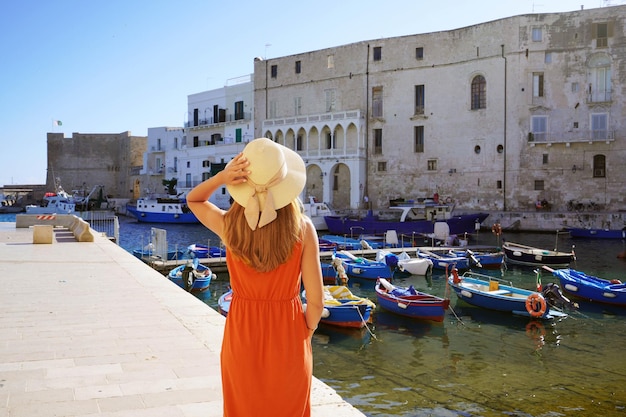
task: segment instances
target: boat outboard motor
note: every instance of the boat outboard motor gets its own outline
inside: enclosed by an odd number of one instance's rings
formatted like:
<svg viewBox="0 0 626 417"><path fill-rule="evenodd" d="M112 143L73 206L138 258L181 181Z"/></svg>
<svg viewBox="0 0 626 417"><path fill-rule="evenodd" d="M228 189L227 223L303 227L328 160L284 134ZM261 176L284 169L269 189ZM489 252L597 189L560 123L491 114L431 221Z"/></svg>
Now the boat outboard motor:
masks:
<svg viewBox="0 0 626 417"><path fill-rule="evenodd" d="M193 273L194 267L190 263L185 266L185 267L182 272L182 281L183 287L186 291L190 291L193 285L194 279L195 278Z"/></svg>
<svg viewBox="0 0 626 417"><path fill-rule="evenodd" d="M573 302L568 299L562 292L560 288L557 284L552 283L548 283L542 290L542 294L548 303L552 306L562 309L566 307L573 310L579 307L578 303Z"/></svg>

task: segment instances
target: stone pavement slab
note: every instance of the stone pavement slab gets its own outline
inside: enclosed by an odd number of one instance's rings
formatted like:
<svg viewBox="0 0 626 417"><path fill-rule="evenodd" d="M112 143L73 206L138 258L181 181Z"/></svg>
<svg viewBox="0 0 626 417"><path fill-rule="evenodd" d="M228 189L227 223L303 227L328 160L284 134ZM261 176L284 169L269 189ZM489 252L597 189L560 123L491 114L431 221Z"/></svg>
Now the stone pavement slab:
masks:
<svg viewBox="0 0 626 417"><path fill-rule="evenodd" d="M184 291L144 263L96 232L94 242L80 242L65 238L64 230L55 228L52 244L33 244L33 228L15 228L15 223L0 223L0 402L0 417L67 416L154 417L209 417L222 415L222 402L219 355L225 318L200 300ZM314 378L312 396L313 416L351 417L364 415L347 403L331 388Z"/></svg>

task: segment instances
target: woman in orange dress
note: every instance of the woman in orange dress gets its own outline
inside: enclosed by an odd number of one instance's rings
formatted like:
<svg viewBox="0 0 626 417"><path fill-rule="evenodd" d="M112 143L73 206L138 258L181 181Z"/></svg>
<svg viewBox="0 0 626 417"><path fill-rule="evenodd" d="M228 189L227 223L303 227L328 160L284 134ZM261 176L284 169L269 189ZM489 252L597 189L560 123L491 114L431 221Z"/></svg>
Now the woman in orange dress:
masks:
<svg viewBox="0 0 626 417"><path fill-rule="evenodd" d="M282 416L289 417L310 416L310 393L313 367L311 341L323 309L323 286L317 234L312 222L304 215L298 198L306 182L305 164L297 153L266 138L252 140L221 172L195 187L187 196L188 205L201 222L219 236L226 245L226 256L233 296L226 323L221 353L222 385L225 417L268 416ZM234 201L229 210L224 211L206 200L224 184ZM299 294L303 284L307 294L307 307L303 307Z"/></svg>

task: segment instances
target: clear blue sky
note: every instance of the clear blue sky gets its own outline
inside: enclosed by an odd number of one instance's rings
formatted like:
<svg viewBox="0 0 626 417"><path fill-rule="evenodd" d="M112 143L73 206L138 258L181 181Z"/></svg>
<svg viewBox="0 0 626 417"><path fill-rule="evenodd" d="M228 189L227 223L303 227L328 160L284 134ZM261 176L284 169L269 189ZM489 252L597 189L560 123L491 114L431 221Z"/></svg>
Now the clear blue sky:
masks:
<svg viewBox="0 0 626 417"><path fill-rule="evenodd" d="M116 133L131 131L133 135L146 136L148 127L182 126L187 109L187 95L223 87L227 80L253 73L253 59L258 56L273 58L373 39L448 30L520 14L570 11L621 4L625 1L583 0L447 0L439 1L409 0L350 0L276 1L242 0L235 2L208 0L0 0L0 119L2 142L0 157L0 186L11 184L45 184L47 164L46 132L62 132L68 138L74 133ZM60 120L63 126L53 126L53 120Z"/></svg>

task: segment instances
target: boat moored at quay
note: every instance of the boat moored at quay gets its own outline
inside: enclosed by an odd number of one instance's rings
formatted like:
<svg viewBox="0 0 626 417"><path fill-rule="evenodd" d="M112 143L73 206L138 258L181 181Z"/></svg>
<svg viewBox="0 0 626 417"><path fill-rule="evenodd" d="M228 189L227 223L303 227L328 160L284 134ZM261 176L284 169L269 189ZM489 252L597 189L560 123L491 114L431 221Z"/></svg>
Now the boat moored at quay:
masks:
<svg viewBox="0 0 626 417"><path fill-rule="evenodd" d="M485 212L453 215L454 205L437 203L433 200L424 200L420 202L411 201L394 203L389 208L380 210L375 213L370 210L362 217L349 215L345 216L335 215L325 217L326 224L330 233L340 235L356 235L363 234L368 235L383 234L390 230L395 230L398 235L415 236L429 235L434 233L435 223L444 221L449 227L449 234L454 235L461 235L467 233L472 233L479 229L489 214Z"/></svg>
<svg viewBox="0 0 626 417"><path fill-rule="evenodd" d="M188 207L185 200L174 196L165 197L143 198L137 200L136 204L127 204L126 208L128 213L135 217L139 222L152 223L183 223L187 224L200 223L197 218Z"/></svg>

